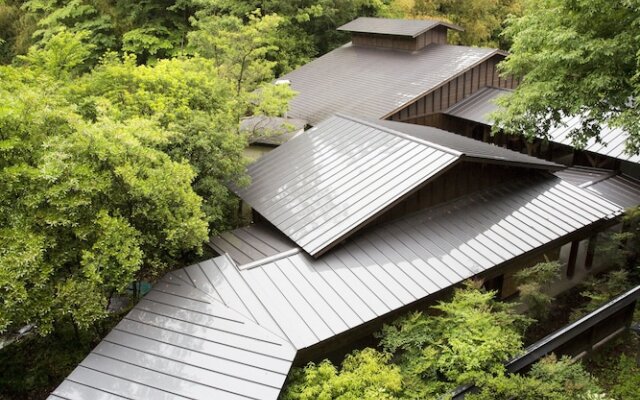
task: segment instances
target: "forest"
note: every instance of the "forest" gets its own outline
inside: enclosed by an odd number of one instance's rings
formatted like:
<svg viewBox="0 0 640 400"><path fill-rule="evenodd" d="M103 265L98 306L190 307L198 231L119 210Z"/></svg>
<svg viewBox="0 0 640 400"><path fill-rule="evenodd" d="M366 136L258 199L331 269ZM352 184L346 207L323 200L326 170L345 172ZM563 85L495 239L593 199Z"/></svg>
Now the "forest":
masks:
<svg viewBox="0 0 640 400"><path fill-rule="evenodd" d="M335 28L360 16L442 19L465 27L464 32L453 32L452 43L499 48L512 52L501 67L505 74L528 77L496 116L496 129L542 138L563 115L587 114L581 129L571 133L577 145L597 136L604 123L630 131L629 152L640 150L640 118L634 97L640 89L639 58L640 5L636 1L538 0L139 0L0 0L0 336L0 395L0 399L44 399L137 300L144 286L170 271L207 256L203 243L211 236L238 226L238 200L228 186L245 184L247 136L239 131L240 120L249 115L282 116L296 93L287 86L274 84L274 79L347 42L349 37ZM376 346L353 351L341 362L325 361L292 371L283 399L379 399L440 398L463 383L474 382L481 388L471 399L633 399L640 384L640 367L619 353L586 366L563 359L546 358L525 375L505 375L503 362L521 352L536 315L523 315L471 282L431 310L407 315L378 332ZM584 313L638 281L637 267L624 262L622 276L605 276L580 288ZM554 278L554 263L539 264L539 274L521 278L534 303L549 305L550 299L535 297L537 287ZM635 253L637 241L625 237L623 252ZM113 298L126 298L127 306L114 312ZM638 340L628 335L624 347L638 346Z"/></svg>

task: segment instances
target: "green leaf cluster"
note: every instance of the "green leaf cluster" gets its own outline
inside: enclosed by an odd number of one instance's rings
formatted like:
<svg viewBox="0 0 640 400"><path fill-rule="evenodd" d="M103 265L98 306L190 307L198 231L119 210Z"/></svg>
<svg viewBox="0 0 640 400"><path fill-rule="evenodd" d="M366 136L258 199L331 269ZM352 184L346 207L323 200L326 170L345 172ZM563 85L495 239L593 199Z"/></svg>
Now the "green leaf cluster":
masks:
<svg viewBox="0 0 640 400"><path fill-rule="evenodd" d="M523 134L530 138L548 138L550 128L563 125L566 117L579 117L582 124L568 133L576 147L581 148L592 138L598 139L603 126L622 127L631 134L627 145L629 153L637 153L640 149L640 128L637 97L639 88L638 59L640 52L638 29L640 22L640 9L636 1L620 0L527 0L523 16L511 19L503 35L512 42L511 53L501 65L501 70L504 75L522 78L522 82L512 95L497 100L502 109L494 115L494 131L502 130L511 134Z"/></svg>

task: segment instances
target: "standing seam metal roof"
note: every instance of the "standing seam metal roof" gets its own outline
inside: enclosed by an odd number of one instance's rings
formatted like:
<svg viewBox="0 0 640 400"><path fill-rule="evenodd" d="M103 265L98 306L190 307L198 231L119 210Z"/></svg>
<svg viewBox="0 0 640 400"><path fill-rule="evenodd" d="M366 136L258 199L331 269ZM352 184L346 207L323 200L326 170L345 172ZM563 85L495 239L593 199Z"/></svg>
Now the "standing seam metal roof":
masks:
<svg viewBox="0 0 640 400"><path fill-rule="evenodd" d="M486 162L508 163L533 168L560 169L562 166L433 128L393 122L366 121L344 116L335 116L264 156L247 169L253 182L250 186L236 190L239 196L271 223L311 255L317 256L348 236L403 197L415 190L462 159L482 160Z"/></svg>
<svg viewBox="0 0 640 400"><path fill-rule="evenodd" d="M640 205L640 181L625 175L617 173L613 171L586 167L572 167L565 170L556 172L555 174L566 181L597 194L606 199L624 208L628 208L635 207Z"/></svg>
<svg viewBox="0 0 640 400"><path fill-rule="evenodd" d="M288 116L303 119L314 125L337 112L355 115L360 117L381 118L391 114L422 95L434 89L494 55L503 54L501 50L448 45L432 44L416 52L407 52L390 49L371 48L354 46L349 43L322 56L282 77L290 81L291 88L299 94L290 102Z"/></svg>
<svg viewBox="0 0 640 400"><path fill-rule="evenodd" d="M393 312L398 309L597 222L618 215L620 208L593 194L546 174L538 174L530 179L509 183L379 226L357 237L318 260L302 253L284 254L254 268L241 270L226 256L214 258L171 273L155 287L53 393L51 398L82 399L162 399L175 398L210 399L241 398L276 399L297 351L304 349Z"/></svg>
<svg viewBox="0 0 640 400"><path fill-rule="evenodd" d="M352 21L337 28L337 30L342 31L387 35L416 37L421 34L438 26L444 26L451 29L462 31L463 29L456 25L442 21L428 19L418 20L396 19L364 17L360 17Z"/></svg>
<svg viewBox="0 0 640 400"><path fill-rule="evenodd" d="M497 110L495 99L511 92L510 90L491 88L486 88L465 99L448 109L445 114L491 126L492 122L488 120L488 115ZM600 133L601 143L597 143L595 139L591 139L582 150L606 156L636 163L640 163L640 154L631 155L626 152L626 142L629 134L621 128L611 128L605 125ZM581 123L581 116L564 119L563 125L552 128L549 133L550 141L574 147L570 134L572 130L579 128Z"/></svg>

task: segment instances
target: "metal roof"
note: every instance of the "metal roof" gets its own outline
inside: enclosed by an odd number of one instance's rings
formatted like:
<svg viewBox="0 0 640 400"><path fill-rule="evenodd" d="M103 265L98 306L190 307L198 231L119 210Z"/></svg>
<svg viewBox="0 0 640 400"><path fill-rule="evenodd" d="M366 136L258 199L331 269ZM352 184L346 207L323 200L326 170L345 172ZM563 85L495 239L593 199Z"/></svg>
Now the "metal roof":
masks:
<svg viewBox="0 0 640 400"><path fill-rule="evenodd" d="M249 135L249 142L253 144L261 144L277 146L289 140L302 132L307 124L305 120L279 117L259 116L250 116L252 117L243 118L240 123L240 131Z"/></svg>
<svg viewBox="0 0 640 400"><path fill-rule="evenodd" d="M63 398L127 398L131 399L168 398L276 398L295 353L379 318L484 271L560 239L595 222L618 215L621 209L605 200L545 173L485 190L449 203L413 214L369 230L317 260L301 252L280 254L253 268L240 270L227 256L214 258L174 272L154 288L53 394Z"/></svg>
<svg viewBox="0 0 640 400"><path fill-rule="evenodd" d="M558 169L562 166L433 128L399 123L386 123L366 121L344 116L335 116L264 156L247 169L253 182L250 186L236 189L238 195L272 224L312 256L318 256L347 237L407 195L467 156L462 150L470 152L468 159L522 165L533 168ZM406 135L400 129L411 133Z"/></svg>
<svg viewBox="0 0 640 400"><path fill-rule="evenodd" d="M354 46L349 43L322 56L282 77L291 82L291 86L298 94L290 103L289 116L303 119L314 125L337 112L363 117L383 118L402 108L412 101L496 54L503 54L501 50L448 45L432 44L416 52Z"/></svg>
<svg viewBox="0 0 640 400"><path fill-rule="evenodd" d="M444 112L445 114L475 122L490 126L493 124L487 117L499 108L495 103L496 99L512 92L511 90L488 87L482 89L470 96L454 105Z"/></svg>
<svg viewBox="0 0 640 400"><path fill-rule="evenodd" d="M588 141L586 146L581 150L636 163L640 163L640 155L631 155L626 152L626 142L629 134L621 128L611 128L605 125L600 134L601 143L596 142L595 138ZM581 117L577 117L567 118L564 122L563 126L556 127L549 132L549 140L571 146L573 146L572 138L569 135L572 130L580 127L581 123Z"/></svg>
<svg viewBox="0 0 640 400"><path fill-rule="evenodd" d="M298 247L295 244L278 230L264 223L258 223L243 227L230 231L224 232L217 236L211 238L208 245L213 248L219 255L227 254L232 258L234 262L240 266L270 257Z"/></svg>
<svg viewBox="0 0 640 400"><path fill-rule="evenodd" d="M635 207L640 205L640 181L625 175L613 171L586 167L573 167L554 173L564 180L597 194L606 199L624 208L628 208Z"/></svg>
<svg viewBox="0 0 640 400"><path fill-rule="evenodd" d="M499 146L487 143L439 129L431 127L385 120L372 121L366 120L371 123L409 135L425 141L439 145L464 154L465 160L477 159L485 162L490 161L507 163L511 165L519 165L531 168L554 169L564 169L565 166L504 148Z"/></svg>
<svg viewBox="0 0 640 400"><path fill-rule="evenodd" d="M252 319L226 306L214 289L205 293L204 288L221 287L217 281L206 278L204 272L197 267L170 273L145 296L81 363L53 393L51 397L71 400L104 399L246 399L276 399L286 378L296 353L289 342L259 325Z"/></svg>
<svg viewBox="0 0 640 400"><path fill-rule="evenodd" d="M487 116L498 108L494 99L511 92L510 90L491 88L486 88L465 99L448 109L445 114L491 126L492 122L488 120ZM628 133L620 128L612 128L604 126L600 134L601 144L594 139L589 140L586 146L582 150L640 164L640 155L631 155L625 152L625 147ZM551 129L548 136L550 141L574 147L572 139L569 135L572 130L580 127L581 117L565 118L562 125Z"/></svg>
<svg viewBox="0 0 640 400"><path fill-rule="evenodd" d="M464 31L461 27L453 24L437 20L428 19L418 20L396 19L364 17L360 17L352 21L337 28L337 30L350 32L378 34L387 35L416 37L421 34L438 26L442 26L459 31Z"/></svg>

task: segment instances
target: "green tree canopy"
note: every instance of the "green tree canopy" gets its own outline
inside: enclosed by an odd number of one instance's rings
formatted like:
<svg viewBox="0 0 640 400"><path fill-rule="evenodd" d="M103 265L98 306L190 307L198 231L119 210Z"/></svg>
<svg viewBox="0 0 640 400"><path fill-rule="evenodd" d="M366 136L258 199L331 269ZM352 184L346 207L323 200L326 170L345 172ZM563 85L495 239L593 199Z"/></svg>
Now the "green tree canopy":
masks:
<svg viewBox="0 0 640 400"><path fill-rule="evenodd" d="M637 153L640 149L640 123L637 100L639 79L638 70L640 8L636 2L624 0L528 0L523 17L511 19L504 34L513 41L511 53L501 65L503 74L524 78L513 95L500 100L502 110L495 115L495 130L502 129L508 133L523 134L529 137L548 137L549 130L567 117L578 116L583 120L581 126L570 133L576 146L581 147L591 138L598 137L601 128L605 125L622 127L630 132L629 151Z"/></svg>

